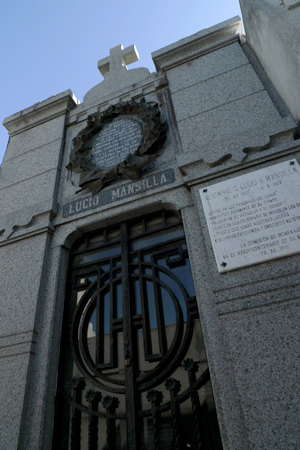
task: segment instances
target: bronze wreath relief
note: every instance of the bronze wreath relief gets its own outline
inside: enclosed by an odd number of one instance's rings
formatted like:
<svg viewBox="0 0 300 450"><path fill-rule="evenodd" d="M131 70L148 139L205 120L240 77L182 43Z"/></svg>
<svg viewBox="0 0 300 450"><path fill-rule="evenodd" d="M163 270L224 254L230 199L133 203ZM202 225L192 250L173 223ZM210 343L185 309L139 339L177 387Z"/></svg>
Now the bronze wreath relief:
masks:
<svg viewBox="0 0 300 450"><path fill-rule="evenodd" d="M80 174L79 184L80 188L76 193L86 189L94 195L110 182L119 178L133 180L141 178L141 171L156 157L156 153L164 144L166 137L166 122L162 122L159 109L157 103L146 103L144 98L138 103L134 101L124 102L109 107L106 111L93 114L88 117L86 128L79 133L73 140L73 147L67 169ZM120 138L114 148L113 134L118 131Z"/></svg>

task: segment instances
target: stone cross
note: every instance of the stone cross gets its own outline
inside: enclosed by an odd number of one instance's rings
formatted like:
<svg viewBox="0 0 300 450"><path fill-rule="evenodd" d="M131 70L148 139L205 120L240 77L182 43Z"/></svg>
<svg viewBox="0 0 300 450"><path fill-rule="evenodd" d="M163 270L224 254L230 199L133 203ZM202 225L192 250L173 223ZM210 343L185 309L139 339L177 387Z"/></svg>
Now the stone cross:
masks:
<svg viewBox="0 0 300 450"><path fill-rule="evenodd" d="M124 69L127 70L126 66L130 64L139 60L139 56L135 45L132 45L124 49L122 45L118 45L110 50L110 56L102 59L98 63L98 68L101 73L105 78L107 74L110 75L117 76L121 74Z"/></svg>

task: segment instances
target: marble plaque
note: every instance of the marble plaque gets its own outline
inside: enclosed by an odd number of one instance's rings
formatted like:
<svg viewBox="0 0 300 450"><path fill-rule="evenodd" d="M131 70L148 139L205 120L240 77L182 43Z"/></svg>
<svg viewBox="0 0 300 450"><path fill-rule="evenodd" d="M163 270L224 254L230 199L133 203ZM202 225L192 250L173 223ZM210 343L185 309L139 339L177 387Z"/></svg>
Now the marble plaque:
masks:
<svg viewBox="0 0 300 450"><path fill-rule="evenodd" d="M291 160L259 170L201 189L200 193L218 268L220 273L286 256L300 252L300 174L299 165L296 160Z"/></svg>
<svg viewBox="0 0 300 450"><path fill-rule="evenodd" d="M142 139L142 126L139 121L131 118L118 118L105 125L99 133L95 136L92 147L92 153L93 161L97 166L105 169L112 168L124 160L129 153L132 154L137 150L141 143Z"/></svg>

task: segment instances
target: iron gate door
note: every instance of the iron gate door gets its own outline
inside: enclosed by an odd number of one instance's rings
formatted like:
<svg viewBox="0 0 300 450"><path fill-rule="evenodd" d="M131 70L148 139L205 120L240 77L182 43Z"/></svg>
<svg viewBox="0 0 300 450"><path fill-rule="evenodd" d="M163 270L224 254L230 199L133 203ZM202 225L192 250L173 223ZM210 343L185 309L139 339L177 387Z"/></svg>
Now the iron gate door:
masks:
<svg viewBox="0 0 300 450"><path fill-rule="evenodd" d="M185 240L179 214L163 212L158 214L85 235L73 245L70 261L70 284L68 292L69 303L63 329L68 330L63 338L65 344L61 359L62 373L59 385L62 394L58 403L59 411L53 447L73 450L124 449L132 450L149 449L221 449L214 408L204 347Z"/></svg>

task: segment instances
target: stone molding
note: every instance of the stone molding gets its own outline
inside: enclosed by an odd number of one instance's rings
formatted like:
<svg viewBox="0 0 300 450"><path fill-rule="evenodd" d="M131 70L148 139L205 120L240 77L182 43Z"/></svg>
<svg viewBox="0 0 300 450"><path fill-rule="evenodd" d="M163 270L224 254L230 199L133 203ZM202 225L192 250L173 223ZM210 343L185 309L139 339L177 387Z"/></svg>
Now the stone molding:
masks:
<svg viewBox="0 0 300 450"><path fill-rule="evenodd" d="M37 332L34 330L29 330L15 334L3 336L0 336L0 358L8 357L30 353L35 353L35 347L37 339Z"/></svg>
<svg viewBox="0 0 300 450"><path fill-rule="evenodd" d="M137 101L143 97L147 97L147 99L158 91L166 87L168 84L166 77L162 76L158 77L157 73L151 73L146 79L136 83L134 90L131 85L126 87L120 87L116 88L115 92L111 94L107 93L100 98L102 99L96 99L87 104L82 102L77 108L70 112L69 116L65 124L70 125L85 121L90 114L103 111L110 106L118 104L118 103L132 100Z"/></svg>
<svg viewBox="0 0 300 450"><path fill-rule="evenodd" d="M210 28L201 31L193 35L183 39L177 42L152 53L152 57L157 71L164 71L179 64L182 64L195 57L215 50L231 43L239 41L241 35L243 34L242 23L240 18L237 16Z"/></svg>
<svg viewBox="0 0 300 450"><path fill-rule="evenodd" d="M290 10L299 6L300 6L300 1L296 0L279 0L280 4L285 7L289 10Z"/></svg>
<svg viewBox="0 0 300 450"><path fill-rule="evenodd" d="M3 124L5 128L9 131L10 136L23 132L29 129L52 119L60 115L65 114L75 108L79 103L70 89L57 95L51 97L15 114L4 119Z"/></svg>
<svg viewBox="0 0 300 450"><path fill-rule="evenodd" d="M35 232L41 232L41 230L49 229L53 231L52 219L57 214L58 208L58 204L55 202L46 201L39 204L29 207L1 216L0 217L0 244L7 241L11 242L11 238L13 235L13 238L26 235Z"/></svg>

